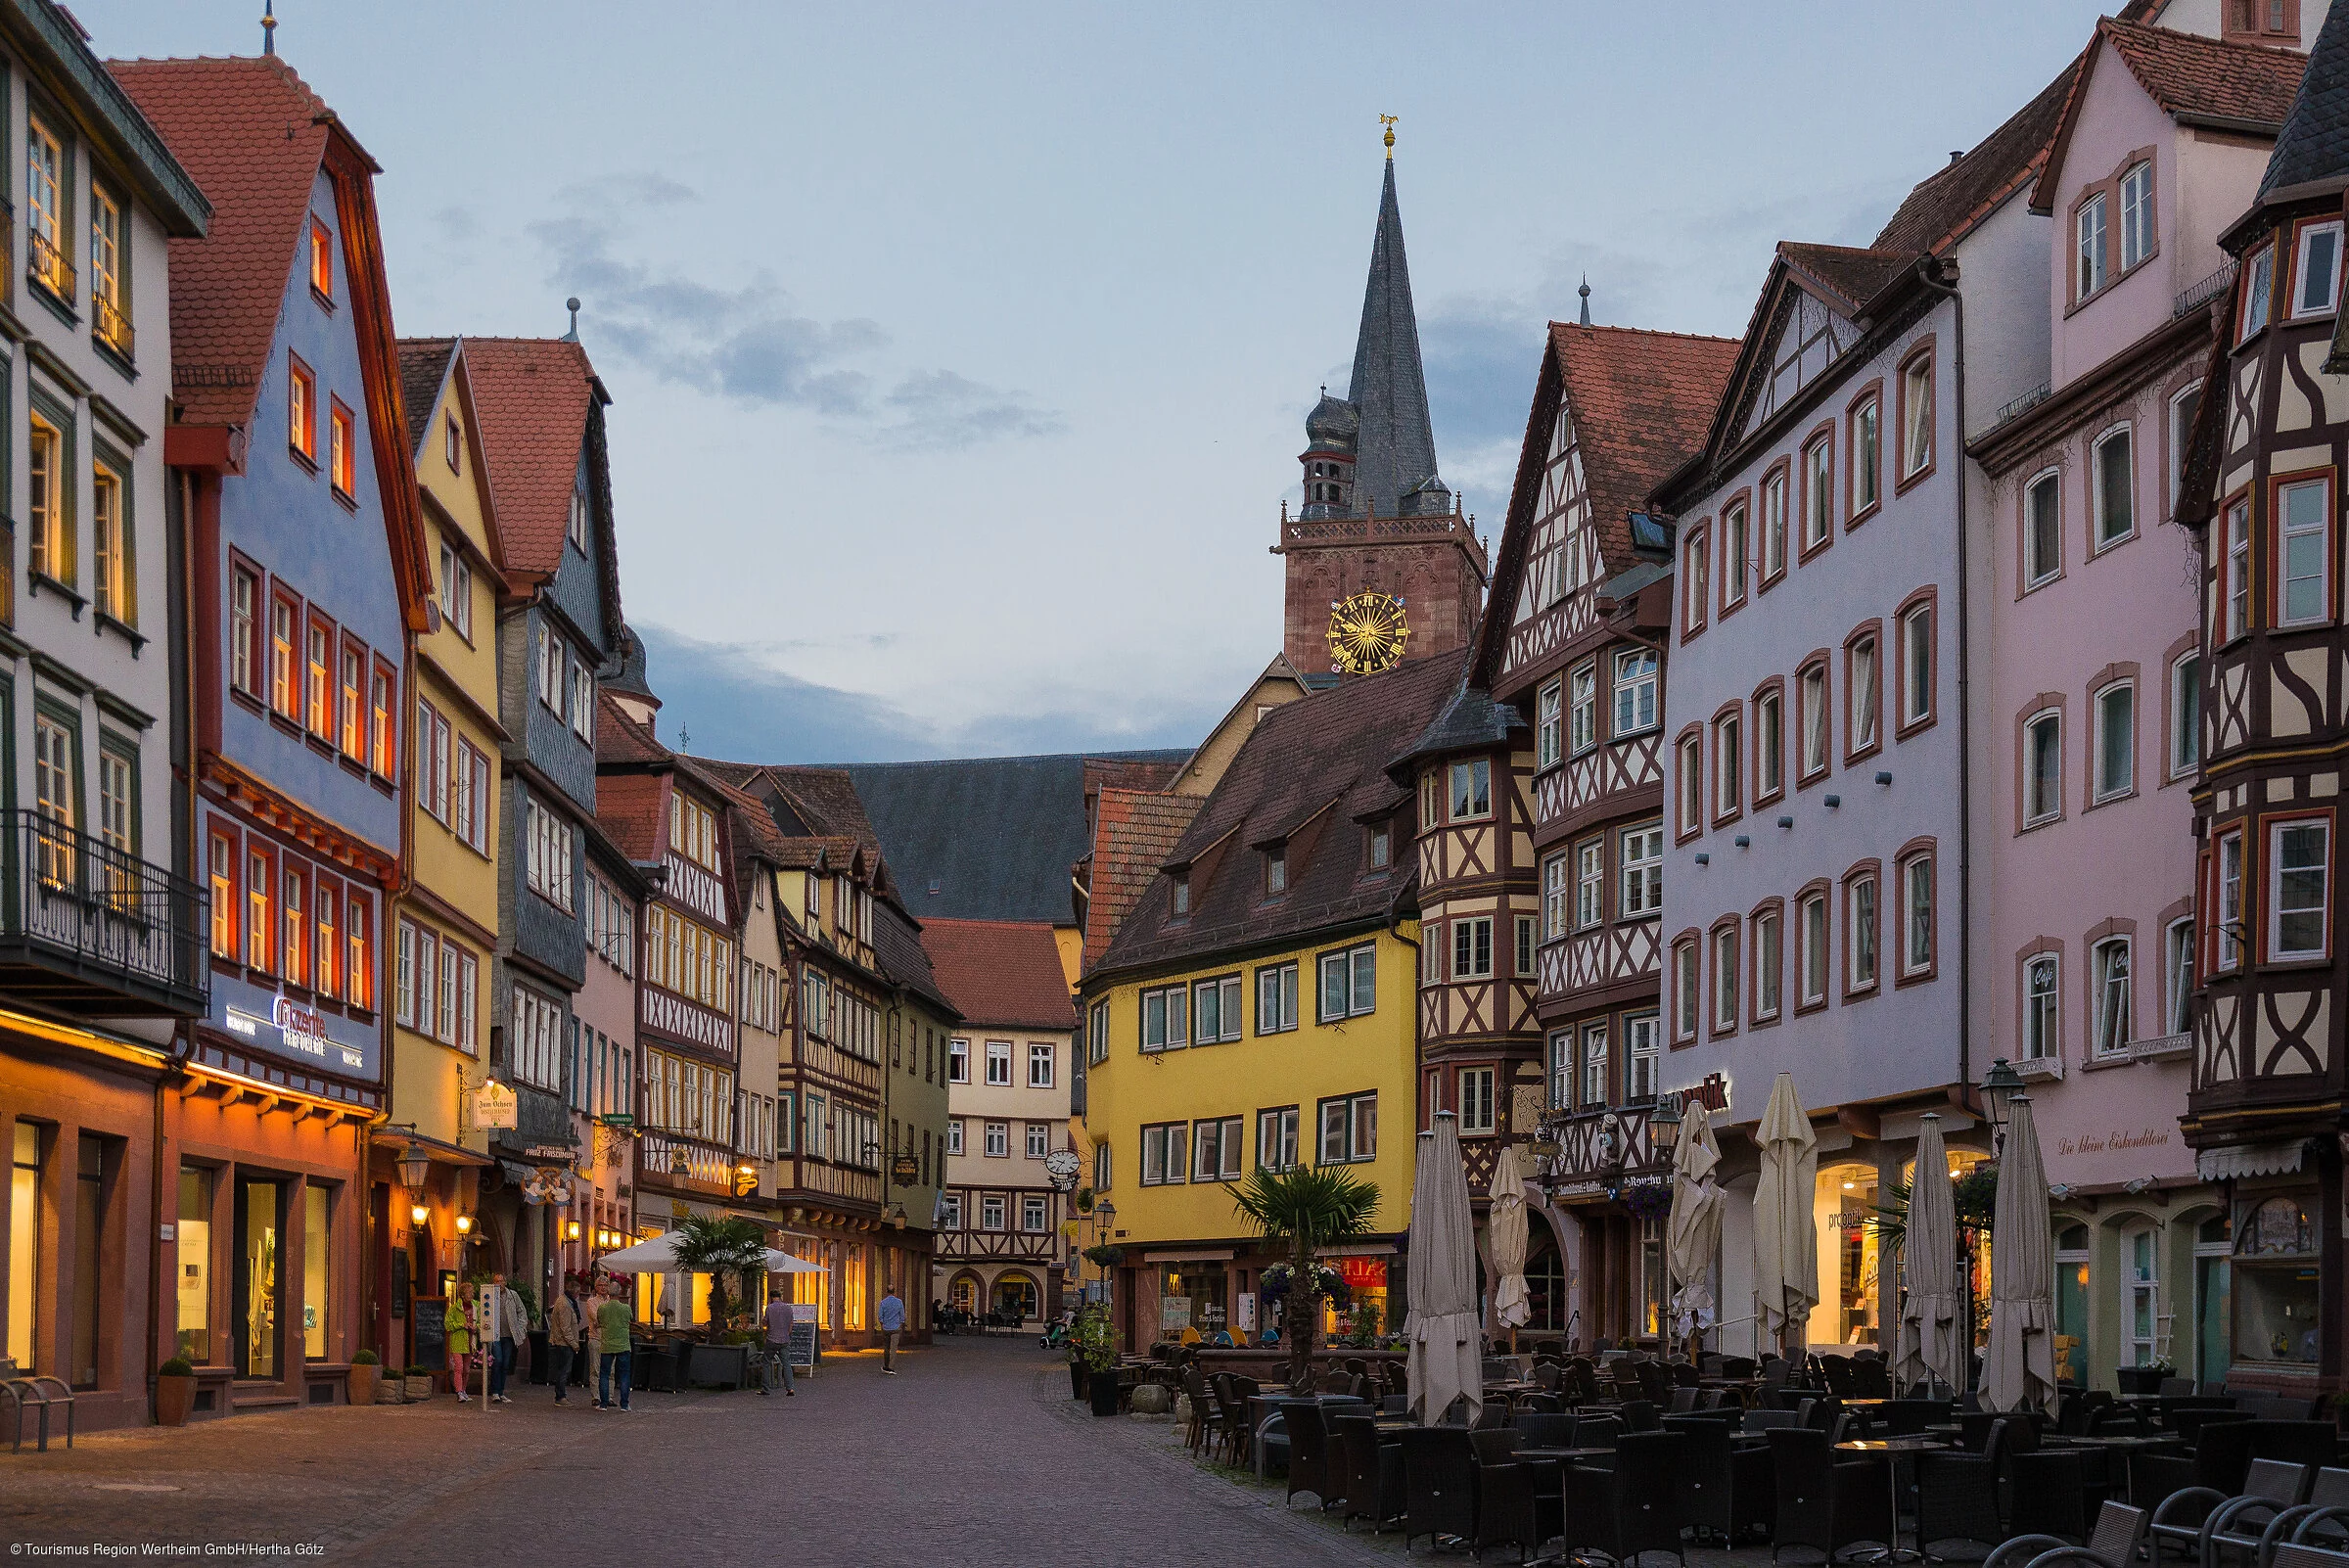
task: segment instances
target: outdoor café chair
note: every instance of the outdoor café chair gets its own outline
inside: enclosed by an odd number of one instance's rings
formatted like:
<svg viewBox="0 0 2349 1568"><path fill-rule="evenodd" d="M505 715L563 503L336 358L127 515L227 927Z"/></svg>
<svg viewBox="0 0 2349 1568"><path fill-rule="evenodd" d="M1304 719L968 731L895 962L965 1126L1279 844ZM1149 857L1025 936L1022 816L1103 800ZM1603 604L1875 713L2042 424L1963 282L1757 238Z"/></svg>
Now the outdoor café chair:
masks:
<svg viewBox="0 0 2349 1568"><path fill-rule="evenodd" d="M1686 1440L1679 1433L1659 1432L1627 1436L1618 1449L1618 1463L1609 1471L1577 1464L1564 1471L1565 1516L1563 1535L1567 1549L1577 1556L1595 1553L1627 1565L1648 1551L1670 1552L1685 1562L1678 1488L1656 1485L1654 1478L1672 1475L1683 1459Z"/></svg>
<svg viewBox="0 0 2349 1568"><path fill-rule="evenodd" d="M1561 1489L1555 1480L1544 1486L1544 1471L1550 1478L1560 1475L1559 1467L1550 1463L1520 1462L1514 1459L1514 1432L1472 1433L1479 1446L1476 1473L1477 1524L1471 1547L1480 1558L1485 1547L1506 1543L1516 1545L1522 1562L1563 1529Z"/></svg>
<svg viewBox="0 0 2349 1568"><path fill-rule="evenodd" d="M2142 1509L2108 1500L2099 1509L2094 1532L2085 1545L2073 1545L2048 1535L2019 1535L2004 1543L1985 1559L1981 1568L2135 1568L2147 1518Z"/></svg>
<svg viewBox="0 0 2349 1568"><path fill-rule="evenodd" d="M1325 1511L1334 1499L1329 1476L1328 1451L1321 1407L1313 1403L1300 1400L1283 1405L1282 1415L1289 1440L1286 1501L1292 1501L1299 1493L1311 1494Z"/></svg>
<svg viewBox="0 0 2349 1568"><path fill-rule="evenodd" d="M2100 1484L2102 1453L2073 1449L2011 1453L2008 1457L2007 1529L2018 1535L2037 1534L2079 1540L2089 1534L2090 1492L2094 1490L2101 1501Z"/></svg>
<svg viewBox="0 0 2349 1568"><path fill-rule="evenodd" d="M1522 1436L1525 1446L1566 1448L1578 1446L1574 1440L1576 1424L1580 1418L1572 1414L1519 1409L1514 1418L1514 1425Z"/></svg>
<svg viewBox="0 0 2349 1568"><path fill-rule="evenodd" d="M2210 1538L2237 1517L2257 1511L2263 1516L2243 1521L2246 1526L2263 1527L2274 1510L2297 1503L2309 1479L2305 1467L2282 1460L2266 1460L2249 1457L2247 1423L2236 1423L2205 1434L2204 1449L2224 1437L2229 1449L2240 1445L2244 1457L2239 1479L2227 1487L2191 1486L2168 1494L2154 1507L2150 1524L2152 1554L2158 1562L2162 1545L2174 1545L2202 1563L2210 1562Z"/></svg>
<svg viewBox="0 0 2349 1568"><path fill-rule="evenodd" d="M2349 1568L2349 1551L2336 1551L2301 1544L2286 1544L2279 1546L2272 1568Z"/></svg>
<svg viewBox="0 0 2349 1568"><path fill-rule="evenodd" d="M2262 1533L2256 1568L2269 1568L2277 1547L2286 1544L2314 1545L2333 1549L2349 1545L2349 1469L2328 1466L2319 1469L2302 1502L2279 1511Z"/></svg>
<svg viewBox="0 0 2349 1568"><path fill-rule="evenodd" d="M1432 1545L1449 1537L1464 1540L1472 1536L1476 1526L1475 1462L1469 1432L1453 1427L1411 1428L1401 1434L1406 1500L1405 1547L1421 1535L1430 1537Z"/></svg>
<svg viewBox="0 0 2349 1568"><path fill-rule="evenodd" d="M1775 1515L1772 1538L1773 1562L1790 1545L1821 1550L1832 1563L1849 1547L1865 1543L1891 1546L1896 1528L1890 1512L1890 1498L1877 1462L1865 1459L1837 1460L1825 1432L1800 1428L1773 1430L1769 1438L1775 1494Z"/></svg>
<svg viewBox="0 0 2349 1568"><path fill-rule="evenodd" d="M1374 1535L1404 1515L1407 1508L1402 1444L1385 1440L1372 1418L1360 1415L1339 1415L1330 1424L1332 1453L1343 1460L1346 1472L1345 1499L1341 1526L1348 1529L1355 1518L1370 1519Z"/></svg>
<svg viewBox="0 0 2349 1568"><path fill-rule="evenodd" d="M1682 1439L1675 1474L1679 1497L1679 1520L1683 1527L1696 1531L1715 1545L1724 1545L1732 1537L1733 1505L1732 1444L1728 1426L1717 1420L1666 1417L1666 1429Z"/></svg>
<svg viewBox="0 0 2349 1568"><path fill-rule="evenodd" d="M1915 1457L1917 1530L1920 1547L1929 1554L1935 1542L1968 1541L1994 1545L2007 1539L2000 1505L2000 1484L2013 1425L2002 1416L1991 1421L1980 1453L1923 1453Z"/></svg>
<svg viewBox="0 0 2349 1568"><path fill-rule="evenodd" d="M2226 1549L2257 1551L2268 1528L2280 1514L2301 1503L2315 1477L2309 1467L2280 1459L2254 1458L2248 1466L2243 1493L2215 1504L2203 1518L2196 1540L2196 1557L2201 1568L2214 1568Z"/></svg>

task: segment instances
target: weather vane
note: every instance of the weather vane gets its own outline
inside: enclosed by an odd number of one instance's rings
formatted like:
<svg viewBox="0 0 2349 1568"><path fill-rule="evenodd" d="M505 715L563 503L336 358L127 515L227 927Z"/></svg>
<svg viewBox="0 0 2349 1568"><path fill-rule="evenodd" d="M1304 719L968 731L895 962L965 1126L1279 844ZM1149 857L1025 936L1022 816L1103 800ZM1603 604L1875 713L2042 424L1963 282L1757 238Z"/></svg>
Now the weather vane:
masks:
<svg viewBox="0 0 2349 1568"><path fill-rule="evenodd" d="M1399 116L1391 115L1382 115L1378 117L1386 128L1383 137L1388 159L1392 160L1392 150L1395 144L1395 135L1392 127L1398 120Z"/></svg>

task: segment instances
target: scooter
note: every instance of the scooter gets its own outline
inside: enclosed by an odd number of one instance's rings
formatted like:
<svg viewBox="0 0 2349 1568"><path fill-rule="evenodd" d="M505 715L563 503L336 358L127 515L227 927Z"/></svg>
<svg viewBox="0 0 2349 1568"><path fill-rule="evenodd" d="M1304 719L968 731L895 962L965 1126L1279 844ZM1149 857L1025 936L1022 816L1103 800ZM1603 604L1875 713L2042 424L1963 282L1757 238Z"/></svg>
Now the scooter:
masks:
<svg viewBox="0 0 2349 1568"><path fill-rule="evenodd" d="M1070 1326L1066 1321L1056 1320L1049 1324L1038 1340L1039 1348L1047 1350L1064 1349L1070 1343Z"/></svg>

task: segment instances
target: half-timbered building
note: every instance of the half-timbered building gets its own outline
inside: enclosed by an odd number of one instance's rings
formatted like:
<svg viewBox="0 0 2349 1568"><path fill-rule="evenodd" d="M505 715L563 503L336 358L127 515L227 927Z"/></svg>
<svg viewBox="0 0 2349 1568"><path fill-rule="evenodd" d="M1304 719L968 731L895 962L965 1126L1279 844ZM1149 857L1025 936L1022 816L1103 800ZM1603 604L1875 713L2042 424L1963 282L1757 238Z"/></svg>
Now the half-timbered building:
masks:
<svg viewBox="0 0 2349 1568"><path fill-rule="evenodd" d="M2344 1047L2344 953L2333 920L2339 882L2340 754L2349 743L2349 635L2343 632L2342 475L2349 462L2349 324L2340 310L2343 205L2349 167L2349 11L2335 6L2325 23L2253 205L2221 241L2238 265L2219 320L2220 342L2203 387L2178 515L2200 532L2201 760L2194 785L2199 882L2192 1087L2182 1127L2203 1176L2227 1185L2232 1306L2229 1383L2309 1395L2339 1392L2349 1371L2349 1236L2344 1237L2343 1152L2349 1141Z"/></svg>

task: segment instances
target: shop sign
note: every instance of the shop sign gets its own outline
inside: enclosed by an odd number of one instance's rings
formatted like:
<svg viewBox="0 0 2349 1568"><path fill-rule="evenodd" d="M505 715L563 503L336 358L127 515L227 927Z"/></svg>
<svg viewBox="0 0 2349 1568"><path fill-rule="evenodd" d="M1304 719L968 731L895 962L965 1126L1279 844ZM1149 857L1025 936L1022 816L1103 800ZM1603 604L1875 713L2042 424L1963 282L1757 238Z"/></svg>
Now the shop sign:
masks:
<svg viewBox="0 0 2349 1568"><path fill-rule="evenodd" d="M1192 1302L1188 1296L1163 1296L1161 1301L1160 1325L1162 1332L1179 1332L1192 1326Z"/></svg>
<svg viewBox="0 0 2349 1568"><path fill-rule="evenodd" d="M1255 1292L1242 1292L1238 1297L1237 1327L1243 1331L1253 1331L1257 1328L1258 1297Z"/></svg>
<svg viewBox="0 0 2349 1568"><path fill-rule="evenodd" d="M232 1005L227 983L214 984L209 1021L245 1045L321 1072L372 1080L379 1071L380 1034L288 998L242 986L236 988L250 1006Z"/></svg>
<svg viewBox="0 0 2349 1568"><path fill-rule="evenodd" d="M477 1130L512 1130L518 1126L518 1097L513 1089L493 1080L483 1084L468 1096L468 1106L473 1128Z"/></svg>
<svg viewBox="0 0 2349 1568"><path fill-rule="evenodd" d="M1382 1258L1348 1256L1333 1260L1337 1271L1350 1290L1384 1290L1388 1282L1387 1261Z"/></svg>

